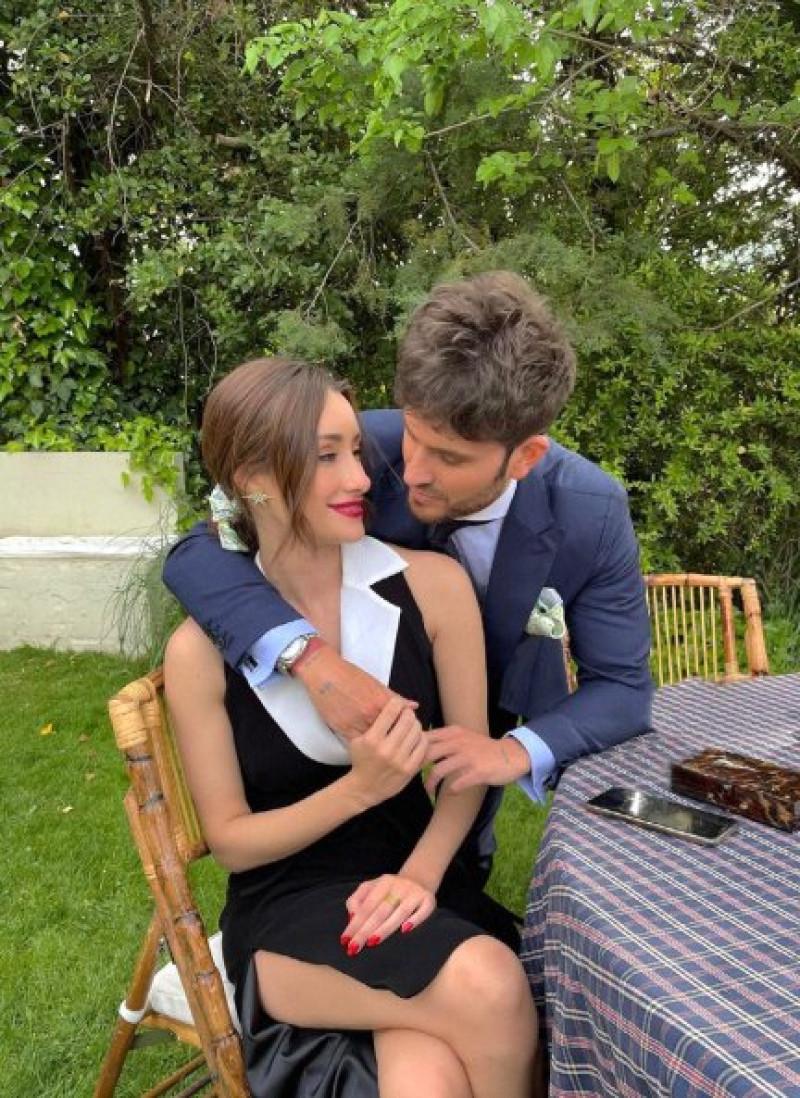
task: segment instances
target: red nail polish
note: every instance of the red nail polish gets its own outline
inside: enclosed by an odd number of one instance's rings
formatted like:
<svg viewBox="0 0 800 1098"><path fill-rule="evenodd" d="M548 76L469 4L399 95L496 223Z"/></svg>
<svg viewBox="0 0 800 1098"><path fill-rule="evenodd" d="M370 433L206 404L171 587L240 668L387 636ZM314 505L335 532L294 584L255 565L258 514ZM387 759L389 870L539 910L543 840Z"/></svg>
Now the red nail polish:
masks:
<svg viewBox="0 0 800 1098"><path fill-rule="evenodd" d="M351 942L347 947L347 955L351 957L356 955L360 952L362 947L355 942Z"/></svg>
<svg viewBox="0 0 800 1098"><path fill-rule="evenodd" d="M401 933L407 933L414 929L414 925L412 921L408 920L402 924L401 929Z"/></svg>
<svg viewBox="0 0 800 1098"><path fill-rule="evenodd" d="M366 942L367 947L374 947L381 943L381 937L378 935L372 935Z"/></svg>
<svg viewBox="0 0 800 1098"><path fill-rule="evenodd" d="M351 940L350 936L345 933L343 933L340 938L340 943L343 947L347 947Z"/></svg>

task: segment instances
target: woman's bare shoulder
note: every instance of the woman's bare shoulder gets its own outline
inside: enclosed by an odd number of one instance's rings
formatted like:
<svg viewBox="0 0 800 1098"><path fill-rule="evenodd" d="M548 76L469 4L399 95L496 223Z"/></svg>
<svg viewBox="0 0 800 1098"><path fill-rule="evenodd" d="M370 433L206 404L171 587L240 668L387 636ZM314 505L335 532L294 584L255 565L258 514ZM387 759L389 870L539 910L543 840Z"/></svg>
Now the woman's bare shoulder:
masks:
<svg viewBox="0 0 800 1098"><path fill-rule="evenodd" d="M445 554L424 550L414 550L396 546L391 546L408 565L405 575L413 594L421 604L436 600L446 600L474 597L471 581L463 567L455 560Z"/></svg>
<svg viewBox="0 0 800 1098"><path fill-rule="evenodd" d="M191 618L187 617L174 631L167 642L164 655L164 666L167 684L171 675L190 669L195 676L200 669L205 673L222 669L222 657L200 626Z"/></svg>

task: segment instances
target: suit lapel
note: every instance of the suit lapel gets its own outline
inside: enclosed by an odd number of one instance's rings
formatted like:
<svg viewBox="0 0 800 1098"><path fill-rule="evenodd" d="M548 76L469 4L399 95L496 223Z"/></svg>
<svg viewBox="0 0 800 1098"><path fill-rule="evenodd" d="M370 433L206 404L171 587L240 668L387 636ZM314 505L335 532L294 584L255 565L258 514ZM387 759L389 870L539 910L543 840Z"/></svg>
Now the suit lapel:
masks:
<svg viewBox="0 0 800 1098"><path fill-rule="evenodd" d="M520 482L502 527L495 554L484 604L484 620L490 681L498 686L524 631L529 615L550 571L553 560L563 537L561 529L555 525L542 476L535 470Z"/></svg>

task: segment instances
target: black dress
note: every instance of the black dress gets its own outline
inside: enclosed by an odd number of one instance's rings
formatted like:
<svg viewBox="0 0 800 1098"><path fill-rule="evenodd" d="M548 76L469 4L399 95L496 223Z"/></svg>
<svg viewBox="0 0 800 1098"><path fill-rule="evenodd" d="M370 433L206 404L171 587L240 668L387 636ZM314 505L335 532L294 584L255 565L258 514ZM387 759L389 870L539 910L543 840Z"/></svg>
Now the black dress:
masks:
<svg viewBox="0 0 800 1098"><path fill-rule="evenodd" d="M270 1098L294 1098L303 1093L303 1079L314 1079L305 1092L319 1098L359 1098L377 1094L376 1084L363 1075L373 1071L370 1035L332 1034L327 1040L318 1032L280 1025L264 1017L259 1004L251 958L258 948L336 969L371 987L388 989L403 997L415 996L431 982L458 944L487 931L516 949L519 938L510 913L482 893L465 865L455 858L438 890L436 911L409 934L396 933L377 946L349 958L339 939L348 921L345 900L362 881L399 870L427 826L433 811L420 777L415 779L394 797L344 823L308 847L288 857L230 877L227 902L220 921L227 972L236 989L251 1088ZM241 676L227 668L226 707L231 720L247 801L253 811L271 810L297 802L340 778L347 768L320 763L305 756L282 731ZM425 728L442 721L430 646L420 612L401 573L375 583L373 592L401 609L389 686L399 694L419 700L418 717Z"/></svg>

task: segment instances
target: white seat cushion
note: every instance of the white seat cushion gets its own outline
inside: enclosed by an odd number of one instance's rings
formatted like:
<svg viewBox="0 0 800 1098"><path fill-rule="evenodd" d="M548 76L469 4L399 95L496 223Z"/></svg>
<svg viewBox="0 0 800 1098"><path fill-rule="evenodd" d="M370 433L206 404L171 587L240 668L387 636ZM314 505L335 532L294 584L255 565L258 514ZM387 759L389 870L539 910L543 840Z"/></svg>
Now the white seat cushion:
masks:
<svg viewBox="0 0 800 1098"><path fill-rule="evenodd" d="M152 983L148 1000L148 1008L189 1025L194 1024L178 971L175 963L169 963L158 970ZM227 976L222 955L222 937L219 931L208 940L213 961L221 976L232 1020L237 1030L241 1032L234 1001L234 989Z"/></svg>

